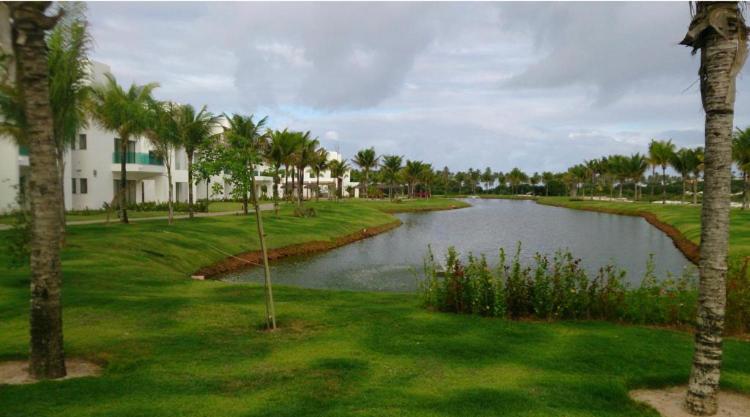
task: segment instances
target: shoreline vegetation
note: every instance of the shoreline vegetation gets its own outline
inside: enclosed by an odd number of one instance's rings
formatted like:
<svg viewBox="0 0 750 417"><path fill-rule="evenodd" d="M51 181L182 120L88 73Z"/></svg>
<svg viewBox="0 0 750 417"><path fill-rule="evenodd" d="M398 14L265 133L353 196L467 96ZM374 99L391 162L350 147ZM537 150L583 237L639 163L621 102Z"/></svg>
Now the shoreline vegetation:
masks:
<svg viewBox="0 0 750 417"><path fill-rule="evenodd" d="M67 355L104 366L99 377L17 386L0 386L3 413L14 416L113 415L147 414L155 417L194 413L197 408L205 415L243 416L288 415L407 415L414 416L457 415L652 415L628 397L629 389L684 383L693 347L689 333L589 320L548 322L496 320L464 315L441 314L420 309L413 294L351 292L275 286L279 329L272 333L263 332L263 286L189 280L191 272L227 257L222 252L242 254L258 244L250 216L226 216L177 221L171 228L164 222L79 226L68 229L63 258L66 347ZM284 206L277 218L271 211L263 214L271 249L311 240L331 239L394 222L382 209L411 208L408 201L393 203L361 201L323 202L307 203L317 211L317 217L294 218L291 206ZM27 349L28 268L7 269L3 261L0 267L0 356L4 360L24 359ZM750 393L750 344L731 338L726 340L724 389ZM450 200L435 199L418 204L451 206ZM0 262L9 255L0 251Z"/></svg>

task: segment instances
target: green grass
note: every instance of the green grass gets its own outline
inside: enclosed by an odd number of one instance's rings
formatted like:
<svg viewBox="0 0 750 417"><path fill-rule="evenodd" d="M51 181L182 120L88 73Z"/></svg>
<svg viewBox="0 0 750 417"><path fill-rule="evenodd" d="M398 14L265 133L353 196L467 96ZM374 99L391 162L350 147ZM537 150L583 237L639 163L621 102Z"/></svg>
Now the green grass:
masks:
<svg viewBox="0 0 750 417"><path fill-rule="evenodd" d="M685 237L698 244L700 240L700 206L664 205L657 203L610 202L606 201L571 200L567 197L540 197L537 201L543 204L548 204L577 209L584 209L588 208L610 210L626 213L651 212L661 221L677 228ZM730 258L737 260L750 256L750 210L732 209L730 217Z"/></svg>
<svg viewBox="0 0 750 417"><path fill-rule="evenodd" d="M66 353L106 363L103 376L21 386L0 386L0 416L571 416L658 416L654 412L627 399L628 388L684 383L688 377L692 342L688 333L596 322L518 322L430 312L418 307L415 295L324 291L275 287L280 330L271 334L261 331L264 308L262 286L188 280L190 272L224 257L223 252L236 253L257 248L252 217L228 216L177 221L171 228L164 222L80 226L69 229L63 258ZM387 202L314 202L317 218L295 218L287 206L279 217L264 213L271 247L313 240L327 239L392 221ZM0 360L23 359L28 351L28 271L0 268ZM750 343L727 340L722 383L727 388L750 393ZM399 206L426 208L429 202L404 203ZM0 252L0 266L5 264L5 254Z"/></svg>

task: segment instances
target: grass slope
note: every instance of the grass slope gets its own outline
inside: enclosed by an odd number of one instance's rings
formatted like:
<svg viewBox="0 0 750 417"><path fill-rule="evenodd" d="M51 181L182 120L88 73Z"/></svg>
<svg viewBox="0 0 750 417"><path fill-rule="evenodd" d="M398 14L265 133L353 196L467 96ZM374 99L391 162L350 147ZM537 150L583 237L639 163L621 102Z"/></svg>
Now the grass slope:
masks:
<svg viewBox="0 0 750 417"><path fill-rule="evenodd" d="M261 286L185 279L191 272L224 256L222 252L237 253L257 248L251 217L232 216L178 221L172 228L161 222L71 227L64 256L65 335L67 355L107 362L103 376L23 386L0 386L0 416L497 416L658 416L654 412L627 399L628 388L682 383L687 380L691 354L691 336L678 332L593 322L563 323L516 322L428 312L418 307L413 295L324 291L277 287L275 293L281 330L271 333L260 331L264 308ZM336 236L392 221L381 203L362 202L330 203L314 203L319 217L308 219L294 218L286 207L281 217L264 214L271 247ZM24 358L27 350L28 271L0 269L0 360ZM750 344L728 340L722 384L728 388L750 393Z"/></svg>

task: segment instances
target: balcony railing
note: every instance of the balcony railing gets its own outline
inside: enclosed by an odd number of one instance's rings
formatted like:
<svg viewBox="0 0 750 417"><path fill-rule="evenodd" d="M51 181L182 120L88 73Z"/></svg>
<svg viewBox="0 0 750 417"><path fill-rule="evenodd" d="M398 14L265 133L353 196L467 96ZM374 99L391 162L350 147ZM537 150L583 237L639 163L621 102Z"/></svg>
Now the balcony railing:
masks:
<svg viewBox="0 0 750 417"><path fill-rule="evenodd" d="M162 166L163 164L163 159L148 153L144 153L128 152L126 155L126 163L129 164L155 165ZM112 157L113 163L119 164L122 160L120 152L114 152Z"/></svg>

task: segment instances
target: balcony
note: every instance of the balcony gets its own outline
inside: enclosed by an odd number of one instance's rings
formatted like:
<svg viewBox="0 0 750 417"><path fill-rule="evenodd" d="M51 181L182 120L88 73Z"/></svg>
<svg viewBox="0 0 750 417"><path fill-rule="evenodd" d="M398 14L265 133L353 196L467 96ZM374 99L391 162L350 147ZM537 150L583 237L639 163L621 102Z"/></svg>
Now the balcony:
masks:
<svg viewBox="0 0 750 417"><path fill-rule="evenodd" d="M144 153L129 152L125 154L126 156L126 164L135 164L146 165L163 166L163 159L152 154ZM119 152L113 152L112 162L115 164L120 164L122 160L122 154Z"/></svg>

